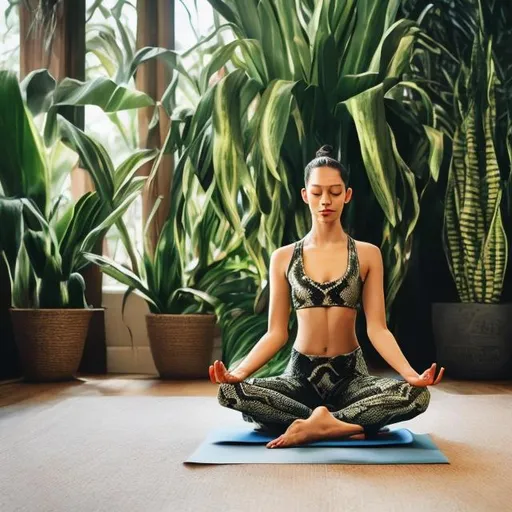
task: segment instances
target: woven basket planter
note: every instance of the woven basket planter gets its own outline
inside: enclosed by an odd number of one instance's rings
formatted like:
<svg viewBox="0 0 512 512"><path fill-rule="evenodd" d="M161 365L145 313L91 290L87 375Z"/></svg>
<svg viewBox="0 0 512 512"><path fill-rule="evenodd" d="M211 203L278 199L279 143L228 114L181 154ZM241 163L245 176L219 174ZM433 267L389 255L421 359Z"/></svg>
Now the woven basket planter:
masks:
<svg viewBox="0 0 512 512"><path fill-rule="evenodd" d="M89 325L94 309L23 309L11 308L10 310L16 342L20 356L24 379L31 382L52 382L73 380L81 361Z"/></svg>
<svg viewBox="0 0 512 512"><path fill-rule="evenodd" d="M208 370L211 360L216 316L212 314L151 314L146 314L146 322L152 356L159 375L163 379L199 379L208 378Z"/></svg>

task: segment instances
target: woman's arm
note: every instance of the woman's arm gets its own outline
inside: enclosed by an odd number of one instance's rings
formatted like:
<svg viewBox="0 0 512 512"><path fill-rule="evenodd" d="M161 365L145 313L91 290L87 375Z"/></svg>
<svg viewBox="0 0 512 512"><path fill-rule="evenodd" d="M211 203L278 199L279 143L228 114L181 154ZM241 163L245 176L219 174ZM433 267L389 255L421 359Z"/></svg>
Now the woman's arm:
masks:
<svg viewBox="0 0 512 512"><path fill-rule="evenodd" d="M284 247L273 252L271 256L269 269L270 293L268 328L266 333L256 344L236 369L232 373L244 379L259 369L273 357L286 343L288 339L288 325L290 310L290 305L289 286L285 277L286 257L287 253Z"/></svg>
<svg viewBox="0 0 512 512"><path fill-rule="evenodd" d="M367 244L368 266L369 267L363 290L363 305L365 313L367 326L367 334L372 344L387 362L392 367L401 375L405 378L410 375L417 375L417 372L412 368L399 347L393 335L389 330L387 326L385 311L384 288L384 276L382 256L379 248L371 244Z"/></svg>

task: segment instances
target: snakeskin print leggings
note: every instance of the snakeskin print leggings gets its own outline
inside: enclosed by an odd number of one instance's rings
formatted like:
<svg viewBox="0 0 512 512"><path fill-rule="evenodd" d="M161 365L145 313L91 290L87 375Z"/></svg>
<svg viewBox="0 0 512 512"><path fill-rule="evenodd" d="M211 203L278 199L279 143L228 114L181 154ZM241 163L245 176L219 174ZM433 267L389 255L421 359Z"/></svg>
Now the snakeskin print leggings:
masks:
<svg viewBox="0 0 512 512"><path fill-rule="evenodd" d="M282 432L296 419L307 419L312 413L313 409L321 405L326 406L336 419L363 426L365 433L371 435L386 425L410 419L422 413L427 409L430 399L430 393L427 387L417 387L400 380L370 375L360 346L352 352L332 357L306 355L292 348L290 360L285 370L281 375L264 378L250 378L235 384L222 383L219 388L218 399L221 405L241 412L244 420L255 424L255 428L269 431Z"/></svg>

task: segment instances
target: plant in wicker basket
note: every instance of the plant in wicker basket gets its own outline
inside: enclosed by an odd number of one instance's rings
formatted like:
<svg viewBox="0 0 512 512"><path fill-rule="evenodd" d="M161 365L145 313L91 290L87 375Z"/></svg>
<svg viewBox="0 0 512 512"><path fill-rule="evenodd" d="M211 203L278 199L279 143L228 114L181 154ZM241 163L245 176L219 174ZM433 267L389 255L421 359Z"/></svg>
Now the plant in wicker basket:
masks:
<svg viewBox="0 0 512 512"><path fill-rule="evenodd" d="M16 76L3 70L0 74L0 135L10 149L6 154L0 173L2 192L0 199L0 220L4 228L0 234L0 254L10 276L13 325L25 376L29 380L68 380L77 370L81 359L92 310L85 301L85 282L79 271L89 264L83 257L83 252L94 250L113 223L127 236L122 216L140 191L145 179L133 177L138 167L156 156L157 151L141 151L132 155L115 170L103 147L63 118L57 117L60 132L64 138L58 140L47 150L36 129L31 115L23 102ZM66 175L77 166L79 159L92 176L96 190L83 195L76 203L66 204L64 194L52 202L51 191L61 186Z"/></svg>
<svg viewBox="0 0 512 512"><path fill-rule="evenodd" d="M86 259L98 265L102 271L127 287L123 302L123 311L128 297L134 290L145 299L149 307L150 312L146 317L150 346L156 368L161 378L194 378L207 377L213 345L213 333L217 314L222 305L218 298L199 289L186 285L194 280L184 271L175 234L175 217L173 208L161 231L154 251L150 250L147 232L159 204L158 200L146 224L144 232L144 252L136 269L130 269L117 263L110 258L90 253L84 255Z"/></svg>

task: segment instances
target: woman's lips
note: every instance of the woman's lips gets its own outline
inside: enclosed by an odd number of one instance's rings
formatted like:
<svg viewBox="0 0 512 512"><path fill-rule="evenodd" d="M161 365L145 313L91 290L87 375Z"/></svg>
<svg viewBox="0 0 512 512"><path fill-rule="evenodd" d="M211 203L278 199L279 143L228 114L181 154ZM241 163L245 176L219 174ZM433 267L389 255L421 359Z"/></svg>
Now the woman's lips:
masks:
<svg viewBox="0 0 512 512"><path fill-rule="evenodd" d="M320 213L325 216L330 215L328 214L335 213L331 210L323 210L325 211L321 211Z"/></svg>

